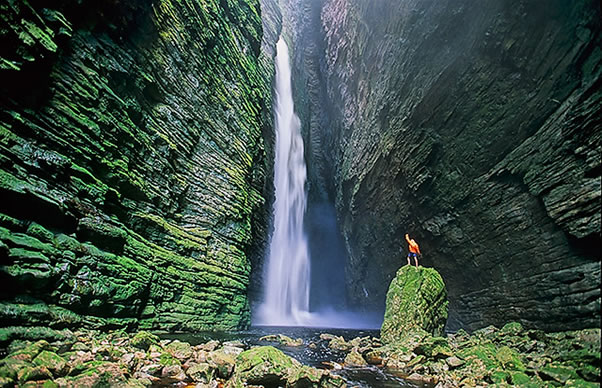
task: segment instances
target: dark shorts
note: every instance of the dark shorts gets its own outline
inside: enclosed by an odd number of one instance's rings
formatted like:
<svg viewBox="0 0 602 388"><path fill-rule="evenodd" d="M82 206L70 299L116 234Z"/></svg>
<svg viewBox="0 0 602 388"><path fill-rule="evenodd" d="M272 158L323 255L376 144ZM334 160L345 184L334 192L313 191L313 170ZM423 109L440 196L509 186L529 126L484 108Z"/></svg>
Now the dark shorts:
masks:
<svg viewBox="0 0 602 388"><path fill-rule="evenodd" d="M412 252L409 252L408 254L408 258L412 256L415 257L417 256L417 254Z"/></svg>

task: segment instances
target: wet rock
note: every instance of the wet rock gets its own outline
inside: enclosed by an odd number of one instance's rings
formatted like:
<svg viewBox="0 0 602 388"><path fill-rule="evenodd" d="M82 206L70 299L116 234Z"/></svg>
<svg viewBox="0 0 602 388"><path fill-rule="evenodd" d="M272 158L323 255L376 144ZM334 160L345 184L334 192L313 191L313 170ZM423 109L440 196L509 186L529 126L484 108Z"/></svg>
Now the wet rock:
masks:
<svg viewBox="0 0 602 388"><path fill-rule="evenodd" d="M364 366L368 364L362 355L357 349L358 348L353 348L347 355L345 358L344 362L346 366Z"/></svg>
<svg viewBox="0 0 602 388"><path fill-rule="evenodd" d="M213 370L208 363L204 363L198 364L194 363L187 369L186 373L194 382L207 384L212 380L213 376Z"/></svg>
<svg viewBox="0 0 602 388"><path fill-rule="evenodd" d="M451 357L453 354L449 346L447 339L442 337L432 337L428 336L419 345L415 347L414 352L418 354L421 354L433 359Z"/></svg>
<svg viewBox="0 0 602 388"><path fill-rule="evenodd" d="M31 380L41 380L52 379L53 375L46 367L42 366L26 366L22 368L17 372L17 378L20 384L24 383Z"/></svg>
<svg viewBox="0 0 602 388"><path fill-rule="evenodd" d="M298 362L287 356L279 350L270 346L263 346L248 350L240 354L237 358L236 378L243 380L252 385L285 385L289 372L294 366L298 366Z"/></svg>
<svg viewBox="0 0 602 388"><path fill-rule="evenodd" d="M275 335L269 335L259 338L260 341L278 342L279 343L285 346L296 347L301 346L303 345L303 341L301 338L293 339L287 336L281 334L277 334Z"/></svg>
<svg viewBox="0 0 602 388"><path fill-rule="evenodd" d="M387 297L384 322L381 328L381 338L384 343L394 342L402 338L407 332L418 329L424 330L432 334L442 333L447 317L447 292L441 276L432 268L405 266L400 268L390 285Z"/></svg>
<svg viewBox="0 0 602 388"><path fill-rule="evenodd" d="M57 354L53 352L47 351L41 351L36 357L33 361L35 365L47 368L55 377L61 376L66 371L67 363L62 357Z"/></svg>
<svg viewBox="0 0 602 388"><path fill-rule="evenodd" d="M247 346L243 343L244 342L239 341L227 341L223 343L222 346L226 347L231 347L243 349Z"/></svg>
<svg viewBox="0 0 602 388"><path fill-rule="evenodd" d="M448 364L451 368L455 368L460 366L464 364L464 361L461 359L455 356L453 356L446 358L447 365Z"/></svg>
<svg viewBox="0 0 602 388"><path fill-rule="evenodd" d="M210 352L216 349L220 346L220 342L215 340L212 340L208 342L203 344L201 344L196 346L195 349L202 350L209 352Z"/></svg>
<svg viewBox="0 0 602 388"><path fill-rule="evenodd" d="M0 298L10 307L1 309L0 343L10 339L59 335L51 327L93 327L105 330L141 327L167 332L173 330L232 329L246 326L251 322L247 296L251 253L267 231L268 164L270 127L271 76L260 48L263 34L259 1L243 0L235 4L217 3L213 9L199 11L197 4L177 2L157 12L149 2L123 2L114 6L93 2L86 6L87 22L81 23L80 12L68 2L49 4L11 2L1 6L2 45L11 49L3 53L1 112L13 112L0 120L4 140L11 142L0 150L0 159L13 161L0 167L3 213L10 209L11 217L1 213L0 253L8 264L3 274L13 287ZM190 21L187 34L176 37L181 20ZM22 90L30 90L33 100L45 101L32 107ZM204 47L193 54L185 47L199 44ZM197 214L198 224L185 220L189 214ZM147 33L154 37L145 41L138 38ZM31 75L40 75L45 81L34 80ZM266 42L266 51L276 43ZM129 23L138 18L144 23Z"/></svg>
<svg viewBox="0 0 602 388"><path fill-rule="evenodd" d="M140 372L150 375L158 375L163 368L163 366L159 364L147 364L149 365L145 365L140 368Z"/></svg>
<svg viewBox="0 0 602 388"><path fill-rule="evenodd" d="M336 336L332 334L326 333L321 333L319 337L320 337L320 339L325 341L329 341L335 338Z"/></svg>
<svg viewBox="0 0 602 388"><path fill-rule="evenodd" d="M405 258L403 234L414 230L425 255L424 262L435 265L445 280L456 317L452 329L464 325L471 331L488 324L500 325L514 319L550 331L600 326L600 297L600 189L599 126L589 124L601 116L599 93L600 72L598 67L583 68L583 62L598 63L600 33L600 8L597 2L553 2L544 9L526 8L517 0L495 5L459 0L436 7L419 0L394 3L355 2L328 0L293 16L299 47L317 47L313 50L293 50L295 63L301 63L296 87L309 104L300 116L313 143L307 153L310 185L336 201L337 214L350 256L345 269L353 304L369 307L384 299L389 281ZM545 61L545 70L535 71L523 59L526 52ZM548 36L550 30L557 31L543 47L538 37ZM582 36L574 32L584 25L595 25ZM509 71L506 63L516 64L518 71ZM453 45L456 49L431 59ZM464 20L480 20L468 28ZM362 66L369 66L375 71L361 71ZM530 95L528 90L539 90L538 96ZM518 136L514 128L527 129Z"/></svg>
<svg viewBox="0 0 602 388"><path fill-rule="evenodd" d="M222 351L218 350L216 351L212 351L207 354L207 362L212 368L216 370L216 375L222 378L227 379L231 376L234 370L236 363L235 358L231 354L227 354Z"/></svg>
<svg viewBox="0 0 602 388"><path fill-rule="evenodd" d="M333 375L326 371L301 365L298 361L286 355L276 348L269 346L262 346L245 351L238 356L237 361L236 372L232 379L233 382L245 382L246 384L253 385L298 387L298 388L311 386L322 387L341 387L345 385L345 381L341 377Z"/></svg>
<svg viewBox="0 0 602 388"><path fill-rule="evenodd" d="M573 369L569 367L562 365L552 363L537 371L540 377L545 380L551 380L555 381L564 385L567 381L572 380L576 380L580 378Z"/></svg>
<svg viewBox="0 0 602 388"><path fill-rule="evenodd" d="M225 354L230 355L235 358L237 356L245 350L240 347L226 346L225 345L219 350Z"/></svg>
<svg viewBox="0 0 602 388"><path fill-rule="evenodd" d="M164 379L168 379L171 381L183 381L187 379L187 376L182 369L182 367L178 365L169 365L164 367L161 371L161 375Z"/></svg>
<svg viewBox="0 0 602 388"><path fill-rule="evenodd" d="M167 345L164 350L171 355L179 360L185 360L191 357L193 353L193 349L189 343L178 341L180 340L175 340Z"/></svg>
<svg viewBox="0 0 602 388"><path fill-rule="evenodd" d="M333 336L330 340L328 345L331 349L345 352L350 350L353 346L353 345L345 341L343 337L337 336Z"/></svg>
<svg viewBox="0 0 602 388"><path fill-rule="evenodd" d="M372 350L374 351L367 352L364 357L367 363L373 365L378 365L382 364L383 360L383 357L381 351L377 350Z"/></svg>
<svg viewBox="0 0 602 388"><path fill-rule="evenodd" d="M72 351L88 351L90 350L89 346L85 344L82 342L77 342L73 344L71 348Z"/></svg>
<svg viewBox="0 0 602 388"><path fill-rule="evenodd" d="M135 347L144 350L148 350L151 345L156 345L159 341L159 337L151 333L144 331L140 331L131 339L130 344Z"/></svg>

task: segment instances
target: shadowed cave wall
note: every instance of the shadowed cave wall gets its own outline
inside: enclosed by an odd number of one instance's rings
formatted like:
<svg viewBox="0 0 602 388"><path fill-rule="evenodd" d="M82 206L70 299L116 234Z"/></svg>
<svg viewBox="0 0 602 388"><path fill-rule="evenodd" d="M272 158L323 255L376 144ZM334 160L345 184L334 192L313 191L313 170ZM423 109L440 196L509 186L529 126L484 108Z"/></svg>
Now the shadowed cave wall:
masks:
<svg viewBox="0 0 602 388"><path fill-rule="evenodd" d="M294 25L296 84L304 123L312 189L336 203L337 216L349 256L346 266L347 296L353 306L383 305L387 287L397 268L405 262L404 233L409 232L421 245L424 255L423 264L440 270L449 290L451 311L448 327L474 329L490 324L502 324L510 320L548 330L600 326L600 163L601 93L600 2L533 1L501 0L492 2L430 1L291 0L287 23Z"/></svg>

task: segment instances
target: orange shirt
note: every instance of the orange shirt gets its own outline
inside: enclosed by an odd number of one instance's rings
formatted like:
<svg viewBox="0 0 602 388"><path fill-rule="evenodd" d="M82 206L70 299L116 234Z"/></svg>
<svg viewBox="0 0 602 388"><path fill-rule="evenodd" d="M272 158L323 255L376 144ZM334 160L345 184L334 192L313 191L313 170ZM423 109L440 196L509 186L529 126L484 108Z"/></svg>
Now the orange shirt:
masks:
<svg viewBox="0 0 602 388"><path fill-rule="evenodd" d="M409 250L411 253L415 253L420 254L420 251L419 246L412 238L409 242Z"/></svg>

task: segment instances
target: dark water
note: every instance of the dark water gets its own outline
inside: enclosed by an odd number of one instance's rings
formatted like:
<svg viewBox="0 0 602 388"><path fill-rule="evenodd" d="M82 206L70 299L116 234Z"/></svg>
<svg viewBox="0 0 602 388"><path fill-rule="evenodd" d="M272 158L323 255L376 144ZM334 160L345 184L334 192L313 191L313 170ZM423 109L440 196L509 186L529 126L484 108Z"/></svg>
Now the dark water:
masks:
<svg viewBox="0 0 602 388"><path fill-rule="evenodd" d="M195 345L207 342L211 340L228 341L239 341L250 347L251 346L271 345L275 347L304 364L323 369L332 369L333 363L342 363L346 354L330 349L327 342L320 339L320 334L325 333L341 336L346 340L350 340L356 337L363 337L368 336L379 337L379 330L333 329L297 327L270 327L262 326L252 328L246 331L226 332L206 332L179 334L169 334L161 335L161 339L175 339L188 342ZM347 379L349 387L376 388L403 387L428 387L428 385L408 381L399 376L374 366L335 369L331 371ZM283 334L295 339L301 337L304 341L304 345L299 347L289 347L271 342L259 341L259 338L271 334ZM315 349L311 349L307 345L312 342L317 345Z"/></svg>

